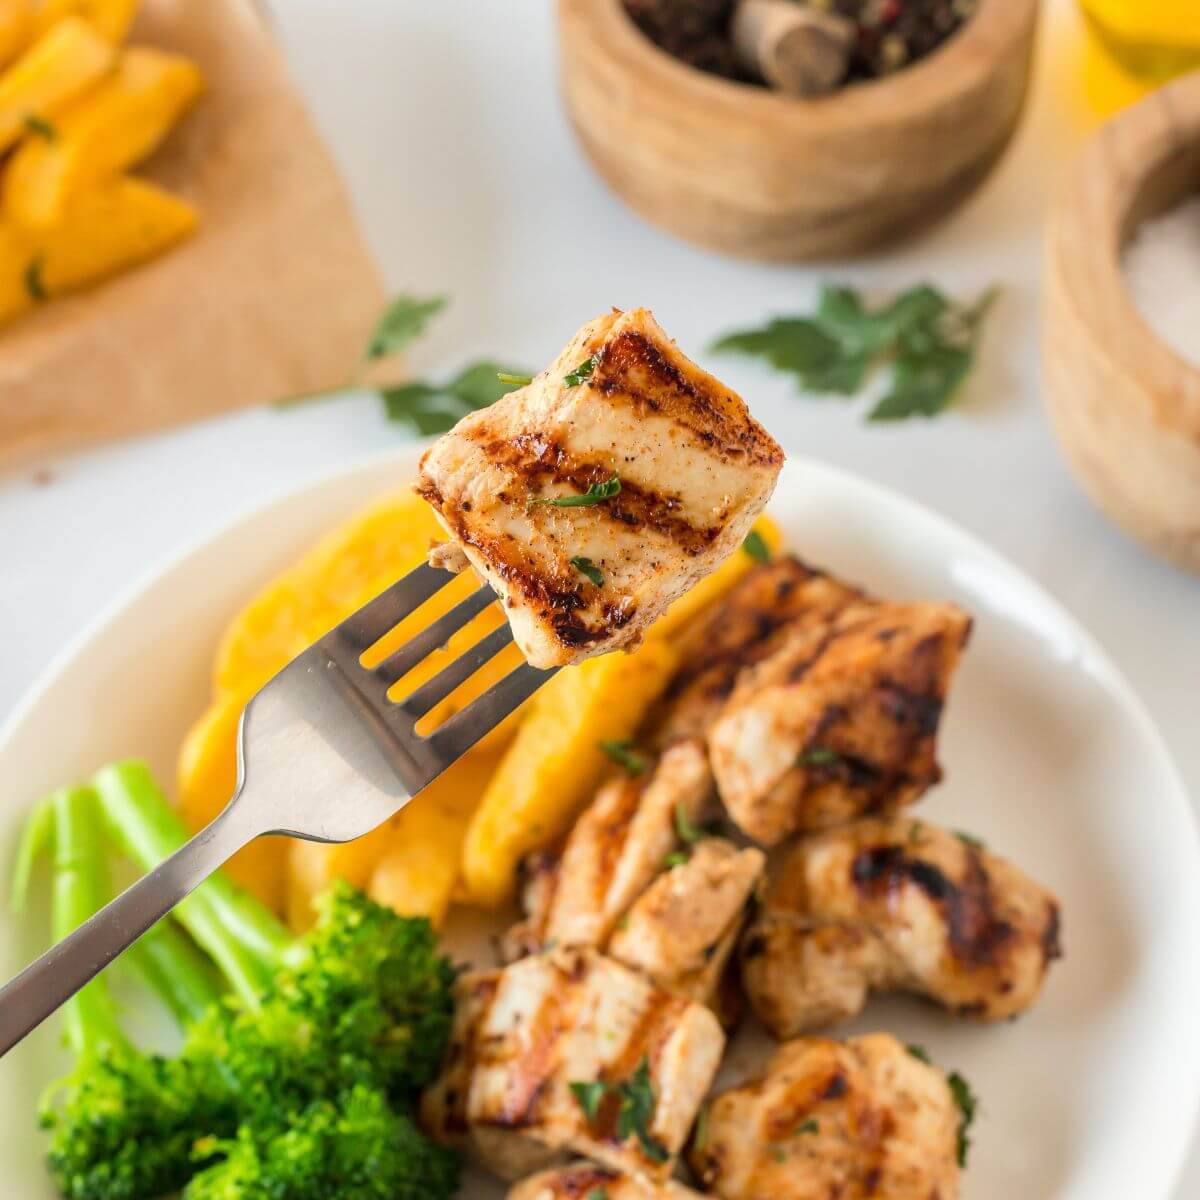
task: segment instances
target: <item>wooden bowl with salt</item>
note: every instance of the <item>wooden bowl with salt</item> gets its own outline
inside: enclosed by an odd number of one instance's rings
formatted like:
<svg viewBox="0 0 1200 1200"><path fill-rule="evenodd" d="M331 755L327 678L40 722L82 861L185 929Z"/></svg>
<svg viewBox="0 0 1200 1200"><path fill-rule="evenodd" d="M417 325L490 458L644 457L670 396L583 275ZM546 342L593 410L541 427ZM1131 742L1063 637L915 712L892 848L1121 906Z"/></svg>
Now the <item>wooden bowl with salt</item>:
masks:
<svg viewBox="0 0 1200 1200"><path fill-rule="evenodd" d="M921 227L961 203L994 167L1017 125L1027 90L1038 15L1038 0L984 0L965 25L929 56L882 79L854 84L824 97L800 98L704 73L666 54L636 27L620 0L558 0L561 84L569 117L590 160L613 189L644 218L683 238L720 251L762 260L795 262L857 253Z"/></svg>
<svg viewBox="0 0 1200 1200"><path fill-rule="evenodd" d="M1180 200L1200 195L1200 71L1162 89L1115 117L1094 137L1068 175L1056 199L1047 229L1043 341L1044 376L1049 414L1071 468L1095 503L1123 528L1167 558L1190 570L1200 572L1200 370L1153 332L1136 307L1123 267L1123 253L1144 222L1171 210Z"/></svg>

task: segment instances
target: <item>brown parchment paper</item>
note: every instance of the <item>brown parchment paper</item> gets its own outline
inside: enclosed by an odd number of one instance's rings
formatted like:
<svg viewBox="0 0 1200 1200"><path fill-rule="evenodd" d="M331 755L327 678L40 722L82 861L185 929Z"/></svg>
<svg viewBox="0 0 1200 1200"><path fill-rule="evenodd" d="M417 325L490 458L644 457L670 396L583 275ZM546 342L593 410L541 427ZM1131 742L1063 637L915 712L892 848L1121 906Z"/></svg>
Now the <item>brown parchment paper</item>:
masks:
<svg viewBox="0 0 1200 1200"><path fill-rule="evenodd" d="M205 71L208 90L152 160L134 172L162 183L198 205L201 227L193 237L157 259L78 295L54 301L0 329L0 466L71 446L164 427L242 406L337 386L350 378L384 298L381 280L358 229L345 188L290 78L273 34L251 0L146 0L130 40L177 50L194 58Z"/></svg>

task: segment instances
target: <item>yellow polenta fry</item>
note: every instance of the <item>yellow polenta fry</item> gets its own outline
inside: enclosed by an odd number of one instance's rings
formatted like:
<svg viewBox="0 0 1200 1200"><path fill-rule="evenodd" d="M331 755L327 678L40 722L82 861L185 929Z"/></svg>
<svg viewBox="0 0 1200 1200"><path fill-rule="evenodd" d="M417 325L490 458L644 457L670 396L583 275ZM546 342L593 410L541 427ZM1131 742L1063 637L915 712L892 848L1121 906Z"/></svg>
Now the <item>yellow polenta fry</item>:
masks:
<svg viewBox="0 0 1200 1200"><path fill-rule="evenodd" d="M371 899L405 915L427 917L436 925L440 924L446 913L457 877L462 844L469 820L418 798L396 819L392 844L377 864L368 883L367 892Z"/></svg>
<svg viewBox="0 0 1200 1200"><path fill-rule="evenodd" d="M28 136L15 153L4 175L4 206L7 217L31 228L46 228L61 221L70 200L83 191L122 172L151 154L202 89L201 71L184 57L147 47L133 47L119 54L115 70L94 88L68 105L41 136Z"/></svg>
<svg viewBox="0 0 1200 1200"><path fill-rule="evenodd" d="M114 48L86 22L77 18L68 18L55 26L33 43L0 77L0 151L7 149L27 133L39 136L52 135L52 121L62 108L95 84L113 67Z"/></svg>
<svg viewBox="0 0 1200 1200"><path fill-rule="evenodd" d="M24 50L33 36L34 24L34 0L0 0L0 67L6 66Z"/></svg>
<svg viewBox="0 0 1200 1200"><path fill-rule="evenodd" d="M142 180L122 178L77 198L58 227L42 232L27 231L8 221L0 226L0 324L43 301L89 285L160 253L194 231L197 213L188 203Z"/></svg>
<svg viewBox="0 0 1200 1200"><path fill-rule="evenodd" d="M65 18L74 17L85 19L101 33L108 41L115 45L123 40L136 14L139 0L42 0L36 15L36 26L39 33L49 30Z"/></svg>

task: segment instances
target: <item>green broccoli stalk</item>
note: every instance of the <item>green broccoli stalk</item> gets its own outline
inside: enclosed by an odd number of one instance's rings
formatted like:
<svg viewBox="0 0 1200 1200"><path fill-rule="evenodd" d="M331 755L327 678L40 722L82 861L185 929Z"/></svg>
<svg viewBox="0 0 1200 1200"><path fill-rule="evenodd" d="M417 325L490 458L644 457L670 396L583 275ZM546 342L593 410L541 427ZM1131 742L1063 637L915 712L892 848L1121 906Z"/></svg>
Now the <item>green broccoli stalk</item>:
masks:
<svg viewBox="0 0 1200 1200"><path fill-rule="evenodd" d="M48 1164L59 1190L72 1200L134 1200L175 1190L196 1171L193 1146L199 1134L221 1122L224 1097L215 1100L201 1092L186 1063L141 1052L130 1043L120 1028L106 978L92 980L63 1007L66 1041L77 1059L73 1072L47 1091L40 1113L42 1124L53 1132ZM86 920L110 898L99 809L94 793L85 787L60 790L36 808L23 837L13 895L18 908L23 904L32 864L39 854L53 847L52 932L57 942ZM169 1004L187 1019L196 1018L216 1000L217 992L198 953L175 931L163 926L129 951L151 978L170 975Z"/></svg>
<svg viewBox="0 0 1200 1200"><path fill-rule="evenodd" d="M206 1095L223 1093L237 1114L238 1132L214 1128L215 1141L204 1144L228 1156L192 1181L186 1196L218 1196L248 1173L264 1172L259 1193L281 1200L303 1200L311 1194L360 1194L335 1188L304 1192L284 1167L301 1155L326 1163L313 1178L334 1179L362 1154L374 1155L370 1171L382 1181L399 1172L392 1196L423 1195L433 1200L454 1193L444 1183L458 1172L454 1155L426 1143L407 1114L415 1095L436 1074L452 1018L453 967L438 951L434 931L427 920L401 917L345 885L336 885L322 900L317 926L300 940L293 940L269 911L218 874L205 881L174 912L180 922L211 955L233 986L234 995L191 1028L181 1057L203 1080ZM149 870L184 844L187 834L142 762L125 762L104 768L93 780L111 836L142 869ZM350 1119L349 1097L356 1097L353 1113L381 1112L370 1137L362 1133L363 1121Z"/></svg>

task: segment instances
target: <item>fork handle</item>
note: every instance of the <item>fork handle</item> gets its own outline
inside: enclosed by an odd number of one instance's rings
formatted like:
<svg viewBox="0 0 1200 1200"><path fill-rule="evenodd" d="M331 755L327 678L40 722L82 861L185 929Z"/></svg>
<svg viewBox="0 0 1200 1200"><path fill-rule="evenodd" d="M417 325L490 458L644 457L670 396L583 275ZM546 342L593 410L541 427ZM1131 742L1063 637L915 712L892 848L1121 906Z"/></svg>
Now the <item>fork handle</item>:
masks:
<svg viewBox="0 0 1200 1200"><path fill-rule="evenodd" d="M262 831L247 824L242 806L230 804L210 825L22 971L0 991L0 1057L6 1053L79 990L239 850Z"/></svg>

